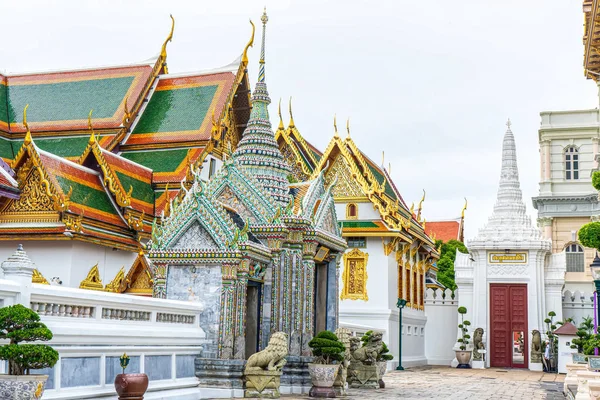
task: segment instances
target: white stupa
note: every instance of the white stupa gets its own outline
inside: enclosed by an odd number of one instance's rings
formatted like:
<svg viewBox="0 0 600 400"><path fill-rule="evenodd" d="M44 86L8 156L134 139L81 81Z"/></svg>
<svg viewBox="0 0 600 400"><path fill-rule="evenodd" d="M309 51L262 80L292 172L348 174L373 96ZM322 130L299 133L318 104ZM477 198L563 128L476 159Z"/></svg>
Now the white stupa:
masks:
<svg viewBox="0 0 600 400"><path fill-rule="evenodd" d="M501 173L496 203L493 212L484 227L480 229L476 237L466 242L470 254L458 253L455 262L455 273L458 290L459 305L468 308L467 318L472 322L472 329L481 328L485 330L487 357L486 366L503 367L520 367L541 370L541 364L530 361L538 358L530 353L533 330L546 331L544 321L549 311L554 311L557 315L554 320L561 320L562 314L561 288L564 282L565 262L565 253L551 255L551 241L543 238L539 229L532 225L531 219L527 214L520 187L517 163L515 139L508 121L503 143Z"/></svg>

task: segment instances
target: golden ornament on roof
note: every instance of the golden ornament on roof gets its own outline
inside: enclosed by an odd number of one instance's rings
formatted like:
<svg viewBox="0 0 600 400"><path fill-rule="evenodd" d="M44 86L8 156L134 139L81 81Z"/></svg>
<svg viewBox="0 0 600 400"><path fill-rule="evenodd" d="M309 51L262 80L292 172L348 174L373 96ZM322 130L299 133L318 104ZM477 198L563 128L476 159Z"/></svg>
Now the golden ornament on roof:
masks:
<svg viewBox="0 0 600 400"><path fill-rule="evenodd" d="M249 48L249 47L253 47L255 31L255 26L254 24L251 20L249 21L252 26L252 32L251 37L244 49L242 57L242 62L246 67L249 61L247 53Z"/></svg>

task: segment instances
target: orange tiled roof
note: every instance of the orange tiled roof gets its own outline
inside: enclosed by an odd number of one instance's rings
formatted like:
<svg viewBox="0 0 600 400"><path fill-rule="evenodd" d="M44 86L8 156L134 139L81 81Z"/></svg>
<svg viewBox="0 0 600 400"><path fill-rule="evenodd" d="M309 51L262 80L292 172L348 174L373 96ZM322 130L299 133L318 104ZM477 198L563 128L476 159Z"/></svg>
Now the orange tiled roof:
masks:
<svg viewBox="0 0 600 400"><path fill-rule="evenodd" d="M460 226L460 220L453 220L451 221L427 221L425 229L426 234L430 237L435 236L436 239L446 242L450 240L459 240Z"/></svg>

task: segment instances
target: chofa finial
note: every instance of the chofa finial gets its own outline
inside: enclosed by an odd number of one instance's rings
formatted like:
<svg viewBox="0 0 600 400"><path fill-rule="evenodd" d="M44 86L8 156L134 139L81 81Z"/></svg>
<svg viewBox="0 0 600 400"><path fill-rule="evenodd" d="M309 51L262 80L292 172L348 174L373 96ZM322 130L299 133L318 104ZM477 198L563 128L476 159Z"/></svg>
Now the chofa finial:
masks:
<svg viewBox="0 0 600 400"><path fill-rule="evenodd" d="M24 107L23 114L23 124L26 130L26 134L24 139L24 143L25 145L29 145L31 143L32 139L31 134L28 123L27 122L27 110L29 106L29 104L28 104Z"/></svg>
<svg viewBox="0 0 600 400"><path fill-rule="evenodd" d="M89 111L88 118L88 127L91 133L90 134L89 143L91 144L95 142L96 141L94 132L92 124L92 117L93 109Z"/></svg>
<svg viewBox="0 0 600 400"><path fill-rule="evenodd" d="M255 30L255 26L253 22L251 20L249 21L252 26L252 32L251 37L244 49L242 57L242 63L246 66L247 66L249 61L248 58L247 52L248 52L249 47L253 47L254 41Z"/></svg>
<svg viewBox="0 0 600 400"><path fill-rule="evenodd" d="M171 41L173 36L174 30L175 21L173 16L171 14L170 17L172 21L172 26L169 34L162 46L160 56L161 56L164 68L164 73L168 75L168 70L166 62L167 56L166 47L167 49L167 43Z"/></svg>
<svg viewBox="0 0 600 400"><path fill-rule="evenodd" d="M334 114L334 119L333 123L334 127L334 136L339 136L338 133L337 127L336 114Z"/></svg>
<svg viewBox="0 0 600 400"><path fill-rule="evenodd" d="M289 127L294 127L295 125L293 117L292 106L292 97L290 97L289 102L289 108L290 120Z"/></svg>

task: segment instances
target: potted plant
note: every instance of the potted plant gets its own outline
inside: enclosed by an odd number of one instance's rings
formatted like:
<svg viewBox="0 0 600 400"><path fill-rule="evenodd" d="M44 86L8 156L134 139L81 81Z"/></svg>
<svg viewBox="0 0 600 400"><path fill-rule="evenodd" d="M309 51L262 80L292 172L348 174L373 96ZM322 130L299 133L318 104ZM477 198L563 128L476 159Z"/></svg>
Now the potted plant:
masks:
<svg viewBox="0 0 600 400"><path fill-rule="evenodd" d="M471 358L471 352L468 348L470 336L468 333L468 328L471 324L468 320L464 320L464 316L467 312L466 307L460 306L457 311L461 316L461 322L458 326L461 333L461 337L457 340L460 344L459 349L461 350L455 351L456 357L459 363L457 368L471 368L469 363Z"/></svg>
<svg viewBox="0 0 600 400"><path fill-rule="evenodd" d="M337 376L340 364L344 359L344 354L346 350L344 345L333 332L327 331L321 331L308 344L312 351L312 353L315 358L314 362L309 364L308 367L313 385L309 393L309 397L325 397L329 398L336 397L335 391L332 387Z"/></svg>
<svg viewBox="0 0 600 400"><path fill-rule="evenodd" d="M133 374L125 374L125 370L129 363L130 359L125 352L119 359L123 373L116 375L114 385L120 400L124 400L129 399L133 400L142 399L148 387L149 380L147 375L143 373Z"/></svg>
<svg viewBox="0 0 600 400"><path fill-rule="evenodd" d="M58 352L48 345L38 344L19 344L23 342L47 341L53 338L52 332L41 322L38 314L25 306L19 304L0 308L0 339L9 340L9 344L0 347L0 360L8 360L8 375L0 375L0 399L36 400L41 398L48 375L40 375L30 374L30 370L36 370L53 367L58 360L59 356Z"/></svg>

